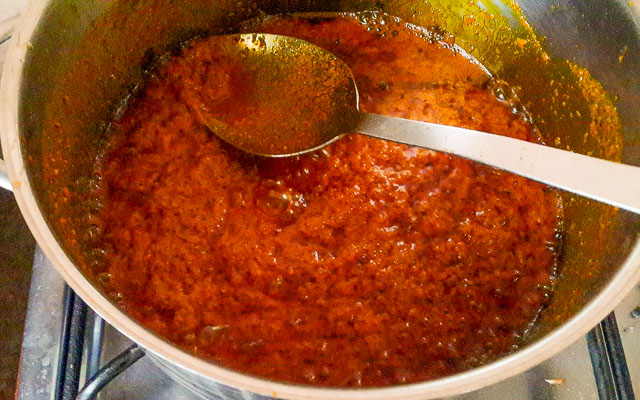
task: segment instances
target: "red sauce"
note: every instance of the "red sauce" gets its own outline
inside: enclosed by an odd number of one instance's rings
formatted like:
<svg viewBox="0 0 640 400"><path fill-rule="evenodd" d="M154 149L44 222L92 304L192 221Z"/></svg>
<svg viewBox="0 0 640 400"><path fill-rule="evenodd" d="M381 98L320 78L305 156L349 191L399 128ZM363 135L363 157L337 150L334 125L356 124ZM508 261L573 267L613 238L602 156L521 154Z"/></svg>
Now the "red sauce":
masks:
<svg viewBox="0 0 640 400"><path fill-rule="evenodd" d="M316 154L286 159L264 159L245 155L212 136L193 113L195 107L215 108L217 100L234 98L233 88L225 84L229 71L216 62L205 38L188 43L180 54L165 62L119 120L102 166L104 206L100 215L101 245L107 256L102 275L107 289L128 313L161 336L198 355L243 372L277 380L331 386L377 386L422 381L466 370L511 352L517 346L547 300L556 262L561 211L557 194L541 184L448 155L351 134ZM352 68L359 88L364 111L461 126L534 141L532 127L491 93L492 78L476 63L448 44L428 39L428 35L400 23L387 23L384 35L349 16L332 19L271 18L259 30L304 38L335 53Z"/></svg>

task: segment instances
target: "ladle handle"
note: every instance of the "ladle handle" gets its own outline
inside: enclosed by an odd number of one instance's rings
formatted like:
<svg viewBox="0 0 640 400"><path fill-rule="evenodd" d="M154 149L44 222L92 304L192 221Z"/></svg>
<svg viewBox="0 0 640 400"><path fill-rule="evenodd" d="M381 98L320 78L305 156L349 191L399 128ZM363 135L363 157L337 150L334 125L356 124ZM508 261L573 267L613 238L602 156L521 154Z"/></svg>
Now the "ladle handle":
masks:
<svg viewBox="0 0 640 400"><path fill-rule="evenodd" d="M357 132L374 137L449 153L501 169L571 192L640 214L640 167L616 163L546 146L507 137L460 128L373 114L363 113Z"/></svg>

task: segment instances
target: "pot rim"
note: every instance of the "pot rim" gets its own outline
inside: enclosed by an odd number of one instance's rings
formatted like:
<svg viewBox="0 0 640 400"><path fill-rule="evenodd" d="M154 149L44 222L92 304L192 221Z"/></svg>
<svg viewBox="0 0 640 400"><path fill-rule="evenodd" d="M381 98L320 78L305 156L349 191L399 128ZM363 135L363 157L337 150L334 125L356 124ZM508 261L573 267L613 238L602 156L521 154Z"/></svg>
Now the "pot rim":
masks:
<svg viewBox="0 0 640 400"><path fill-rule="evenodd" d="M20 143L18 120L20 85L25 57L29 42L42 16L51 1L32 1L16 25L3 70L0 91L0 137L8 173L18 205L32 233L44 252L67 283L92 309L124 335L162 359L202 376L226 385L268 396L301 399L317 399L338 398L351 400L378 399L430 399L466 393L497 382L520 373L544 361L568 347L603 319L626 295L640 280L640 239L636 239L634 247L620 269L603 290L578 313L563 325L532 344L510 355L481 367L451 376L425 382L406 385L379 388L345 389L318 387L282 383L251 376L222 367L188 353L166 341L137 323L104 297L83 275L66 254L51 232L36 202L24 165Z"/></svg>

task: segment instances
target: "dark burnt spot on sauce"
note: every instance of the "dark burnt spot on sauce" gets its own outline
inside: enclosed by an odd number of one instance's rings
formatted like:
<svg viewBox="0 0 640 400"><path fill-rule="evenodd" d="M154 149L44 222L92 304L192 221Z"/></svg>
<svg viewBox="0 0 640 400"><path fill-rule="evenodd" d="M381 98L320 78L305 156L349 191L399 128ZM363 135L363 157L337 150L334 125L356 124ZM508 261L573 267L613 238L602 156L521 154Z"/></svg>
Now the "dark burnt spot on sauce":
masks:
<svg viewBox="0 0 640 400"><path fill-rule="evenodd" d="M333 17L309 17L311 18L306 18L304 19L304 23L309 25L312 26L330 23L334 19L336 18ZM290 16L290 18L294 19L298 19L296 17L292 16Z"/></svg>
<svg viewBox="0 0 640 400"><path fill-rule="evenodd" d="M114 126L108 150L99 169L104 186L99 214L101 262L105 290L131 315L152 330L197 355L244 372L275 380L327 386L380 386L424 381L467 370L508 354L518 346L548 300L559 255L562 207L556 192L540 184L452 156L351 134L315 154L284 159L265 159L244 154L212 136L193 113L194 106L226 107L241 117L242 108L232 109L238 89L224 85L226 75L236 73L213 59L206 39L197 39L160 66ZM360 88L363 111L478 129L531 141L536 140L534 128L492 89L496 85L481 67L445 44L428 38L448 36L443 31L425 35L399 22L387 22L388 36L367 28L357 17L310 18L268 17L258 30L303 38L334 53L349 65Z"/></svg>

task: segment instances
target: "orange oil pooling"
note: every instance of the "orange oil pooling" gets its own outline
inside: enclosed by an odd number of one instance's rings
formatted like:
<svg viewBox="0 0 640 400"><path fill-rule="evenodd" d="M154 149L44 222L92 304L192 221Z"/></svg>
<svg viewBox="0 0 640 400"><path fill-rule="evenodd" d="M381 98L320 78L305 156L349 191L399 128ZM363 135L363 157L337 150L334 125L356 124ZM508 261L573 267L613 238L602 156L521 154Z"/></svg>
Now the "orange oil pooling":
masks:
<svg viewBox="0 0 640 400"><path fill-rule="evenodd" d="M161 67L119 122L102 167L104 207L100 214L101 244L107 255L104 270L109 277L106 290L118 294L119 304L141 323L185 349L229 367L271 379L327 386L377 386L430 380L474 367L513 351L546 302L557 259L558 229L561 213L557 194L544 186L519 177L447 155L351 134L315 154L287 159L264 159L245 155L212 136L197 117L193 107L214 110L217 104L232 102L238 92L229 83L230 69L216 60L206 38L191 43ZM403 24L392 24L386 36L372 31L352 17L306 19L283 17L265 20L259 30L303 38L334 53L352 68L360 93L363 111L455 125L533 140L532 127L491 94L489 76L478 65L444 43L432 42Z"/></svg>

